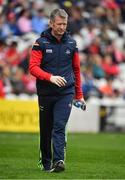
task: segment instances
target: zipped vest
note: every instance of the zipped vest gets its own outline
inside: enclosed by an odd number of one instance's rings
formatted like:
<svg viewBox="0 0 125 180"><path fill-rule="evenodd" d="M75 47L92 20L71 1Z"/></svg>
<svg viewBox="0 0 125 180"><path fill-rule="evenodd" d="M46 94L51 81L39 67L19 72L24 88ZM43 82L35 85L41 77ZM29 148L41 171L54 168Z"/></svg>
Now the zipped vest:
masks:
<svg viewBox="0 0 125 180"><path fill-rule="evenodd" d="M59 87L56 85L48 81L42 80L37 79L36 85L37 87L37 91L39 95L61 95L70 93L74 93L74 75L72 65L73 56L76 49L76 44L74 40L68 35L65 35L61 42L58 42L50 33L50 38L44 35L37 40L38 44L39 43L41 51L42 51L43 57L41 65L41 69L54 75L56 75L64 77L67 82L66 86L64 87Z"/></svg>

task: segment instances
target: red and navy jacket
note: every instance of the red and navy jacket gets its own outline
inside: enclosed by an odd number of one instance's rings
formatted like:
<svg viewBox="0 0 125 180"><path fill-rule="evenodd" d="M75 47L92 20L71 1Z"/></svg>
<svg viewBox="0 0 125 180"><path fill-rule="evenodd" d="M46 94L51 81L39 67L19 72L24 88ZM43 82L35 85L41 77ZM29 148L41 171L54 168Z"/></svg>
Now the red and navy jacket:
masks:
<svg viewBox="0 0 125 180"><path fill-rule="evenodd" d="M40 38L37 39L31 51L30 61L29 65L29 69L31 74L36 77L36 83L37 91L38 95L43 95L47 96L52 95L60 95L72 93L75 94L75 98L80 100L83 96L83 95L81 87L80 70L80 63L79 59L78 50L76 46L76 42L71 37L68 33L64 33L63 37L61 38L60 43L51 33L51 29L48 29L42 33ZM64 77L67 82L66 86L64 87L59 87L56 85L50 82L50 79L51 75L56 75Z"/></svg>

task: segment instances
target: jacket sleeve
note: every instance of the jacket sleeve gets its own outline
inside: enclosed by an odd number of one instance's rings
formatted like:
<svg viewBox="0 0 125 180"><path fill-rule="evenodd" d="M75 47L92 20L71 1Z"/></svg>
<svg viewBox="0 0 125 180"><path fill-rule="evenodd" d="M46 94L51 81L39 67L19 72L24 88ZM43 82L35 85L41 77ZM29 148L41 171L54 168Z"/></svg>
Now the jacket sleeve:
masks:
<svg viewBox="0 0 125 180"><path fill-rule="evenodd" d="M79 55L77 51L76 50L73 57L73 60L72 64L75 77L75 97L73 98L78 99L79 99L83 98L83 94L81 84L80 68L80 64Z"/></svg>
<svg viewBox="0 0 125 180"><path fill-rule="evenodd" d="M50 81L50 78L52 74L49 73L41 69L40 66L42 62L43 58L43 54L41 49L40 48L39 44L36 40L35 44L34 44L30 54L29 69L30 73L37 78L41 80L45 80Z"/></svg>

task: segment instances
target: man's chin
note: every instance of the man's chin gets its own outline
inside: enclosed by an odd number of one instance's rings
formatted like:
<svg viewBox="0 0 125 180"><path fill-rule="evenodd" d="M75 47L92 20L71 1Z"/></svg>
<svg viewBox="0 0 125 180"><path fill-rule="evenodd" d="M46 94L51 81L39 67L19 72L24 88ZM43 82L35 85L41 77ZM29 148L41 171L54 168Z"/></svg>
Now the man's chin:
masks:
<svg viewBox="0 0 125 180"><path fill-rule="evenodd" d="M63 32L58 33L59 36L61 36L65 33Z"/></svg>

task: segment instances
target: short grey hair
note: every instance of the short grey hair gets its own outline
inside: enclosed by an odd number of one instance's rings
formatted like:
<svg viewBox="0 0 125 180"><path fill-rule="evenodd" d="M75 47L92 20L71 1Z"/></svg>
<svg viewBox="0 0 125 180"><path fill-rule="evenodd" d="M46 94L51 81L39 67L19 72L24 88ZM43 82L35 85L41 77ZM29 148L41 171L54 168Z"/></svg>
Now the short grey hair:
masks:
<svg viewBox="0 0 125 180"><path fill-rule="evenodd" d="M68 15L64 9L56 9L52 11L50 15L50 21L54 21L56 16L58 16L65 19L66 17L68 20Z"/></svg>

